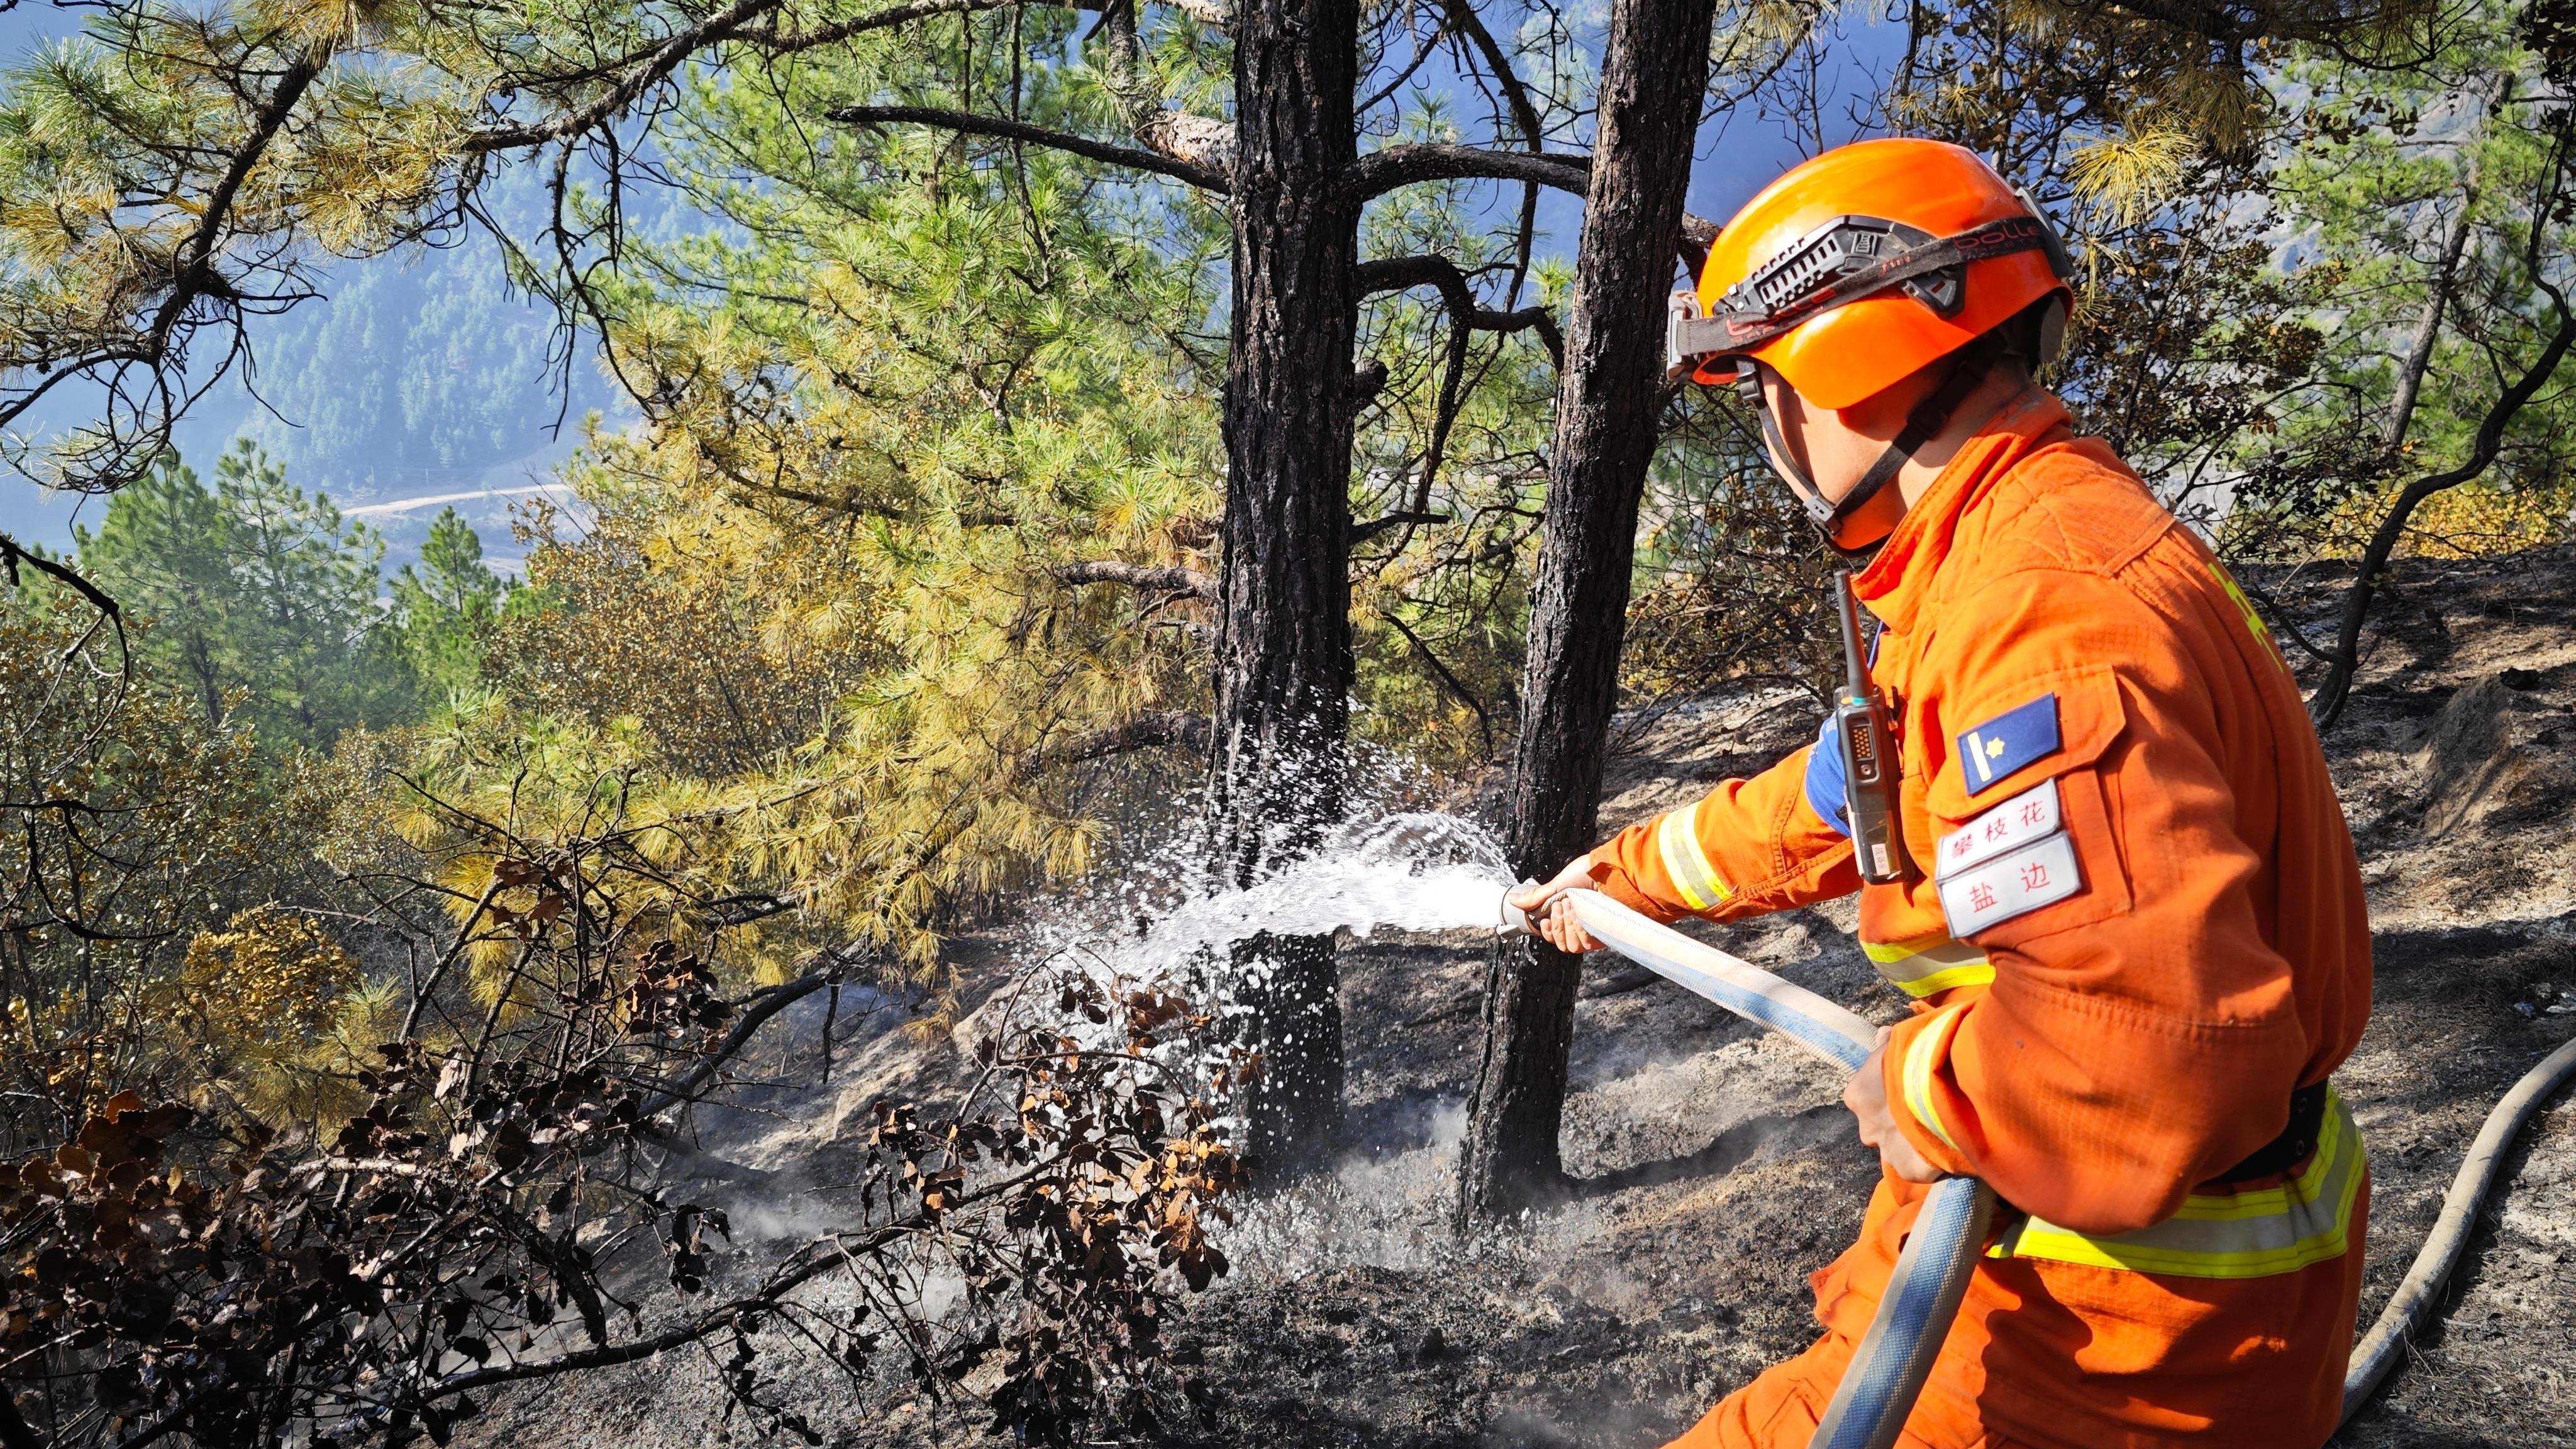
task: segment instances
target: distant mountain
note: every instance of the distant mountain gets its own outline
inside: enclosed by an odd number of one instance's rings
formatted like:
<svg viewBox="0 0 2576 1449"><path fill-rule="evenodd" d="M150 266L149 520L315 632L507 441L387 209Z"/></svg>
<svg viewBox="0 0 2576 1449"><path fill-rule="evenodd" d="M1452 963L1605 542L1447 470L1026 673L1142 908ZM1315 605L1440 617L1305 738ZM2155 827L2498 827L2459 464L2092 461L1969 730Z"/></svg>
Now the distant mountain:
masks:
<svg viewBox="0 0 2576 1449"><path fill-rule="evenodd" d="M528 469L560 456L561 440L576 437L582 411L614 402L585 346L566 376L548 361L555 320L551 310L509 293L492 243L479 239L402 262L384 260L341 267L343 282L325 304L299 306L255 338L255 369L210 403L190 432L246 433L267 448L302 486L321 488L343 503L516 484Z"/></svg>
<svg viewBox="0 0 2576 1449"><path fill-rule="evenodd" d="M253 368L237 372L198 404L177 430L180 449L190 461L208 466L236 436L249 435L284 465L292 482L369 516L389 537L389 570L408 560L436 510L403 508L403 500L443 495L476 495L456 501L499 564L506 567L520 552L508 529L511 499L532 492L579 442L581 416L591 408L620 414L619 397L601 375L586 337L569 371L547 364L556 320L549 308L508 292L495 245L478 236L465 244L408 258L341 264L327 296L253 325ZM73 513L95 526L104 502L46 495L21 478L0 478L0 531L57 548L67 545ZM40 435L78 419L48 416L30 430Z"/></svg>

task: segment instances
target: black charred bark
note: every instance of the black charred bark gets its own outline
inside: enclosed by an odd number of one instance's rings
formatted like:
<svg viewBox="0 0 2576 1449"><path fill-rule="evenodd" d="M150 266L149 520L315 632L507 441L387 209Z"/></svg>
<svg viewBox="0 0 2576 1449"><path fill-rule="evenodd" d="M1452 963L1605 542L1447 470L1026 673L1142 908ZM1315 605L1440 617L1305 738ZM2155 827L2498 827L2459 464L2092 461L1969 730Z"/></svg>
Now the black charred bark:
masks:
<svg viewBox="0 0 2576 1449"><path fill-rule="evenodd" d="M1600 120L1579 243L1573 310L1560 389L1525 675L1526 708L1515 756L1507 842L1513 866L1524 875L1548 875L1594 843L1603 751L1613 709L1642 485L1658 437L1664 316L1708 63L1713 0L1615 0L1600 87ZM1489 968L1483 1055L1461 1167L1460 1217L1470 1221L1508 1213L1563 1183L1559 1138L1580 961L1524 937L1499 943Z"/></svg>
<svg viewBox="0 0 2576 1449"><path fill-rule="evenodd" d="M1246 0L1234 21L1237 145L1232 182L1232 331L1224 410L1230 473L1222 531L1211 827L1219 887L1247 885L1276 861L1303 853L1343 811L1347 707L1354 674L1347 573L1358 203L1343 174L1356 155L1357 0ZM1330 937L1263 937L1236 950L1264 1068L1250 1104L1254 1151L1273 1163L1309 1157L1339 1127L1344 1058L1336 967Z"/></svg>

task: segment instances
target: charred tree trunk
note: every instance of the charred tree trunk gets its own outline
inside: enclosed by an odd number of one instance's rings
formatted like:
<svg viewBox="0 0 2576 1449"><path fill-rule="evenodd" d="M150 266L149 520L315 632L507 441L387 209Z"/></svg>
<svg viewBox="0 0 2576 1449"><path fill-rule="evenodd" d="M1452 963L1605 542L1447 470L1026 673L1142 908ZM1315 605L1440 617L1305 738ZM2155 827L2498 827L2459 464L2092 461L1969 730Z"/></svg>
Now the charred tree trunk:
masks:
<svg viewBox="0 0 2576 1449"><path fill-rule="evenodd" d="M1617 0L1610 20L1565 367L1562 377L1525 675L1526 706L1515 757L1507 845L1518 872L1545 875L1593 844L1605 736L1612 715L1642 483L1659 433L1663 325L1708 62L1713 0ZM1500 942L1489 966L1483 1055L1461 1168L1460 1216L1470 1220L1507 1213L1563 1181L1559 1137L1580 960L1523 937Z"/></svg>
<svg viewBox="0 0 2576 1449"><path fill-rule="evenodd" d="M2383 450L2393 460L2401 453L2440 332L2450 295L2470 230L2478 197L2479 168L2473 156L2458 210L2448 225L2427 296L2405 358L2401 362L2390 412L2383 431Z"/></svg>
<svg viewBox="0 0 2576 1449"><path fill-rule="evenodd" d="M1235 13L1237 150L1232 179L1232 335L1224 407L1230 473L1222 529L1216 731L1211 801L1214 852L1220 886L1248 885L1270 863L1303 852L1342 811L1348 698L1354 676L1347 572L1358 202L1345 192L1342 173L1356 155L1357 0L1248 0ZM1239 948L1235 964L1253 1009L1250 1028L1265 1063L1250 1104L1254 1151L1275 1162L1305 1157L1339 1126L1344 1057L1335 959L1329 937L1262 937Z"/></svg>

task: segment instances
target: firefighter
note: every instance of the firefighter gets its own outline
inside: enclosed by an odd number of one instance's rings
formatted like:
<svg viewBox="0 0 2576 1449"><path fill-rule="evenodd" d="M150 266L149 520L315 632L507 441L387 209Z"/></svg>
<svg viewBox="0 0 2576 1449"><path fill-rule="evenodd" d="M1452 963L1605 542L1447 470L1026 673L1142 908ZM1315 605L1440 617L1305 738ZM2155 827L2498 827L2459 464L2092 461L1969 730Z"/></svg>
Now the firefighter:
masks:
<svg viewBox="0 0 2576 1449"><path fill-rule="evenodd" d="M1950 1173L1982 1177L2008 1206L1900 1443L1918 1449L2100 1449L2104 1446L2318 1446L2334 1428L2360 1284L2368 1173L2357 1129L2326 1081L2362 1035L2370 994L2369 940L2355 853L2301 696L2266 627L2226 571L2101 441L2074 433L2065 407L2031 377L2055 353L2071 301L2064 254L2037 210L1972 152L1928 140L1873 140L1799 165L1750 201L1718 238L1674 337L1697 381L1736 386L1758 411L1772 466L1856 572L1853 588L1876 625L1873 672L1898 732L1900 876L1864 885L1848 838L1839 741L1833 737L1622 834L1514 899L1561 949L1595 948L1557 894L1588 884L1658 919L1734 920L1858 892L1859 945L1911 1006L1844 1094L1884 1170L1855 1245L1812 1278L1822 1337L1721 1403L1673 1447L1805 1446L1873 1313L1928 1183Z"/></svg>

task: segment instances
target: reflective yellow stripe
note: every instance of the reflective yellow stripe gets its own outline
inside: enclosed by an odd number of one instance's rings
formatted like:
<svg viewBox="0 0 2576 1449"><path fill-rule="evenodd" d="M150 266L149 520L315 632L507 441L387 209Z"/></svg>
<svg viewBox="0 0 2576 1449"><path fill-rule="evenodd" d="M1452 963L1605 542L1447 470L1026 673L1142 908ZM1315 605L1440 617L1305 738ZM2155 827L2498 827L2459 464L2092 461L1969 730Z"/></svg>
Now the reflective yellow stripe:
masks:
<svg viewBox="0 0 2576 1449"><path fill-rule="evenodd" d="M1732 895L1707 857L1696 835L1696 805L1667 813L1657 825L1656 838L1661 859L1684 904L1691 911L1707 911L1727 901Z"/></svg>
<svg viewBox="0 0 2576 1449"><path fill-rule="evenodd" d="M1989 984L1996 978L1994 968L1981 950L1943 934L1937 933L1896 943L1860 942L1864 950L1886 980L1918 999L1961 986Z"/></svg>
<svg viewBox="0 0 2576 1449"><path fill-rule="evenodd" d="M2209 1279L2249 1279L2290 1273L2346 1254L2353 1207L2366 1170L2367 1155L2356 1126L2338 1095L2330 1091L2316 1151L2298 1176L2276 1187L2229 1194L2193 1194L2168 1220L2131 1233L2093 1237L2032 1218L1991 1250L1989 1255L2043 1259L2110 1268Z"/></svg>
<svg viewBox="0 0 2576 1449"><path fill-rule="evenodd" d="M2239 610L2251 634L2270 649L2286 671L2288 664L2270 630L2239 585L2223 567L2213 561L2207 565L2210 572Z"/></svg>
<svg viewBox="0 0 2576 1449"><path fill-rule="evenodd" d="M1914 1118L1954 1152L1961 1150L1944 1125L1933 1101L1932 1076L1963 1018L1964 1006L1942 1007L1915 1036L1903 1059L1900 1075L1905 1105Z"/></svg>

